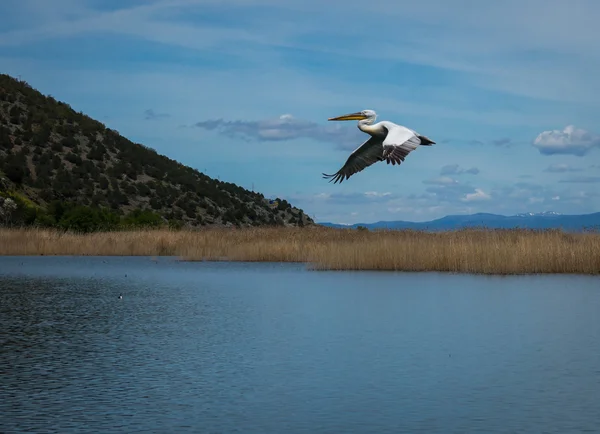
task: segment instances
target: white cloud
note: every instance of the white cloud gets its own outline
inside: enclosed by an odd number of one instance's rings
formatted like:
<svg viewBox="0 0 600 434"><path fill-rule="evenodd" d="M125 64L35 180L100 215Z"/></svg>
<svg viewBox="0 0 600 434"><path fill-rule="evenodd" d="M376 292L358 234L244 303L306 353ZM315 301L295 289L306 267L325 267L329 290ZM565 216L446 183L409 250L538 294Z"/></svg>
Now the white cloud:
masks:
<svg viewBox="0 0 600 434"><path fill-rule="evenodd" d="M564 154L570 154L578 156L586 155L591 149L600 146L600 136L591 133L583 129L576 128L572 124L561 130L555 130L545 131L539 134L533 142L533 146L537 148L542 155Z"/></svg>
<svg viewBox="0 0 600 434"><path fill-rule="evenodd" d="M465 202L481 201L488 200L492 197L491 196L483 191L483 190L476 188L474 193L470 193L466 194L462 200Z"/></svg>

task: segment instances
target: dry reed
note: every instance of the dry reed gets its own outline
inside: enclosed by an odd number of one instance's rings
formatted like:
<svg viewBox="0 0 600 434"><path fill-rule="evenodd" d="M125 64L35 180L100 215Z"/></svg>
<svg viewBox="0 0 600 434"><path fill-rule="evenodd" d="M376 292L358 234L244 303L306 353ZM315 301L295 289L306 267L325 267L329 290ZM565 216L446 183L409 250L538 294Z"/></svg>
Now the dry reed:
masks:
<svg viewBox="0 0 600 434"><path fill-rule="evenodd" d="M363 231L318 227L300 228L263 228L241 229L213 228L194 231L148 230L79 234L37 229L0 229L0 255L109 255L178 256L185 260L208 260L298 262L309 263L314 270L377 270L432 271L495 274L561 273L600 274L600 233L564 233L558 230L539 231L525 230L494 230L472 229L434 233L415 231Z"/></svg>

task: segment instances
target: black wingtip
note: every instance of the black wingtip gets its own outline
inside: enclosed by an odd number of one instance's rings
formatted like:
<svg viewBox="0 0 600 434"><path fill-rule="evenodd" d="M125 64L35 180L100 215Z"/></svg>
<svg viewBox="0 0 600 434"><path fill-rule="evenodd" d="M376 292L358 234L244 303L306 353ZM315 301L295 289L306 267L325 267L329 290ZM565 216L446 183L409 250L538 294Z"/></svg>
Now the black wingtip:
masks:
<svg viewBox="0 0 600 434"><path fill-rule="evenodd" d="M328 174L322 173L324 179L325 178L329 178L329 182L334 182L334 184L337 184L338 182L342 182L344 177L338 173L332 174Z"/></svg>
<svg viewBox="0 0 600 434"><path fill-rule="evenodd" d="M421 143L421 145L428 146L430 146L437 143L426 136L420 135L417 137L420 139Z"/></svg>

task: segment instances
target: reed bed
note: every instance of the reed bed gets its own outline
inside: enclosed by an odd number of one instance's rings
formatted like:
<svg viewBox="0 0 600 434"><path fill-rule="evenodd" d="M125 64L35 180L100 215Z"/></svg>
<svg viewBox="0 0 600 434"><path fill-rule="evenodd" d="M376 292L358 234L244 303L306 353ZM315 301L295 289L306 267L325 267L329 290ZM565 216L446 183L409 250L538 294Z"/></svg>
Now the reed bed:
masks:
<svg viewBox="0 0 600 434"><path fill-rule="evenodd" d="M569 273L580 274L600 274L600 233L564 233L559 230L534 231L513 229L507 230L470 229L435 233L416 231L363 231L327 228L315 226L302 228L253 228L245 229L209 228L196 231L178 230L138 230L81 234L39 229L0 229L0 255L42 255L175 256L192 261L216 261L299 262L308 263L312 270L376 270L453 272L487 274Z"/></svg>

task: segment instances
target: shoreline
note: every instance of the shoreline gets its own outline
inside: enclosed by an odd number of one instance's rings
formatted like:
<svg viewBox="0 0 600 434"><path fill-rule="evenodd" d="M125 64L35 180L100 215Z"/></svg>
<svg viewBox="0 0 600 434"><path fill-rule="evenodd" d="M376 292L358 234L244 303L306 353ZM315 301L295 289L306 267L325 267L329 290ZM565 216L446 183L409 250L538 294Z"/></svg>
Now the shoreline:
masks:
<svg viewBox="0 0 600 434"><path fill-rule="evenodd" d="M439 272L498 275L563 274L600 275L600 233L568 233L557 230L500 229L465 229L443 232L427 232L408 230L365 231L319 227L291 228L272 227L235 229L209 228L198 230L144 229L83 234L38 228L0 229L0 256L153 256L174 257L181 261L230 262L284 262L305 263L309 270Z"/></svg>

